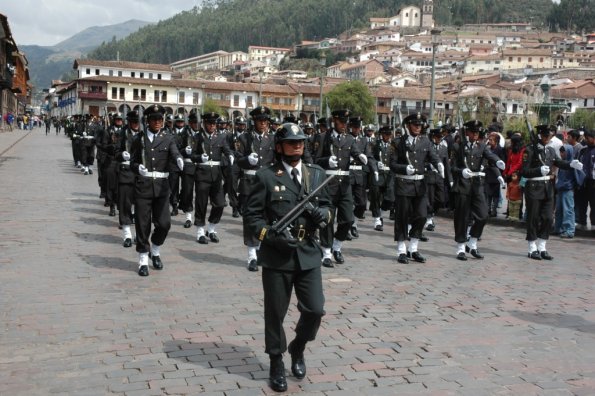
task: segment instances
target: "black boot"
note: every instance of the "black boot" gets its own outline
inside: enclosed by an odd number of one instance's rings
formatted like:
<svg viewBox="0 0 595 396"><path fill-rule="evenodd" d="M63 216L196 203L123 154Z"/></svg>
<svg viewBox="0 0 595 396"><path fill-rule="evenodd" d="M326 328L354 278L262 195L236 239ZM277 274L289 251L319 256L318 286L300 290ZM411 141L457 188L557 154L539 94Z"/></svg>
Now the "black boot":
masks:
<svg viewBox="0 0 595 396"><path fill-rule="evenodd" d="M287 390L287 383L285 373L285 369L284 364L282 359L282 355L270 355L270 366L269 377L270 385L271 389L277 392L283 392Z"/></svg>
<svg viewBox="0 0 595 396"><path fill-rule="evenodd" d="M306 367L303 354L305 349L305 343L294 339L288 346L288 351L291 356L291 371L295 378L299 379L303 379L306 374Z"/></svg>

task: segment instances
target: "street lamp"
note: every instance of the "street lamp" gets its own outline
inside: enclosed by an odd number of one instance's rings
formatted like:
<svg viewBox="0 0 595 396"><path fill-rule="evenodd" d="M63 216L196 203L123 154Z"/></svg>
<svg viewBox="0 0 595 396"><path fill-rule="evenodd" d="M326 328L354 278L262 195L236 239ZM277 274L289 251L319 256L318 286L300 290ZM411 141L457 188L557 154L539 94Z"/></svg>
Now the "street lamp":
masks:
<svg viewBox="0 0 595 396"><path fill-rule="evenodd" d="M262 68L258 71L259 81L259 93L258 104L261 105L262 103L262 82L264 75L264 71Z"/></svg>
<svg viewBox="0 0 595 396"><path fill-rule="evenodd" d="M326 55L323 53L321 53L319 61L321 66L322 66L322 70L320 76L320 97L319 118L322 117L323 107L323 87L326 62Z"/></svg>
<svg viewBox="0 0 595 396"><path fill-rule="evenodd" d="M203 83L201 84L202 92L201 110L201 114L204 114L204 109L206 96L205 89L205 83Z"/></svg>
<svg viewBox="0 0 595 396"><path fill-rule="evenodd" d="M430 102L429 123L429 127L432 128L433 126L434 104L435 79L435 57L436 49L441 31L437 29L432 29L431 32L432 56L431 81Z"/></svg>

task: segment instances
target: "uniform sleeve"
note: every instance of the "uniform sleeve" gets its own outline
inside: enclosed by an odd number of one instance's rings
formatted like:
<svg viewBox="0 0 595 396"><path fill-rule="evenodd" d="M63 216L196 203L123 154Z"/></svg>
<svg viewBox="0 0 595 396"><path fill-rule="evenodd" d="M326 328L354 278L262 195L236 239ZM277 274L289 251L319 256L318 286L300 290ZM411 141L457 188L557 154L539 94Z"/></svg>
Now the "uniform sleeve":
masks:
<svg viewBox="0 0 595 396"><path fill-rule="evenodd" d="M534 151L532 147L527 147L523 155L522 161L521 172L521 176L527 178L539 177L542 176L541 171L541 164L538 166L534 166L535 161L533 161Z"/></svg>
<svg viewBox="0 0 595 396"><path fill-rule="evenodd" d="M247 199L246 206L244 213L244 221L251 234L260 239L259 237L263 230L267 225L265 217L265 207L267 200L267 191L266 184L262 178L267 176L261 172L257 172L255 177L254 184Z"/></svg>

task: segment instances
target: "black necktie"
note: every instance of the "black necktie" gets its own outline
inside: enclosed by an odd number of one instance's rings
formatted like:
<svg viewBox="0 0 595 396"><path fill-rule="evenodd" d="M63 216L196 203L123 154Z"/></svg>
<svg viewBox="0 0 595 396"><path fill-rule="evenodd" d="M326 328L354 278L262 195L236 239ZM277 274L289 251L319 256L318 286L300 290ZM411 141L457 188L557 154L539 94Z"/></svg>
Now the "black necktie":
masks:
<svg viewBox="0 0 595 396"><path fill-rule="evenodd" d="M293 177L293 181L297 188L300 189L301 189L301 185L298 178L299 171L295 168L293 168L291 172L291 173Z"/></svg>

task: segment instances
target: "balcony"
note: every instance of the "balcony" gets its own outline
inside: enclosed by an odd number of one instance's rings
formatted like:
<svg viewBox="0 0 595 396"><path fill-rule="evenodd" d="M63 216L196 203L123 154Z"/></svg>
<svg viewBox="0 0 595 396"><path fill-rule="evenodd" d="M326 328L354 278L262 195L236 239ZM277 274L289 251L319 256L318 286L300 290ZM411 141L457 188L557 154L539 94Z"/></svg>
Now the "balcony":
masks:
<svg viewBox="0 0 595 396"><path fill-rule="evenodd" d="M13 85L13 75L7 69L4 73L0 73L0 89L11 89Z"/></svg>
<svg viewBox="0 0 595 396"><path fill-rule="evenodd" d="M101 100L106 101L107 99L107 93L103 92L96 92L78 91L78 96L80 99L87 100Z"/></svg>

